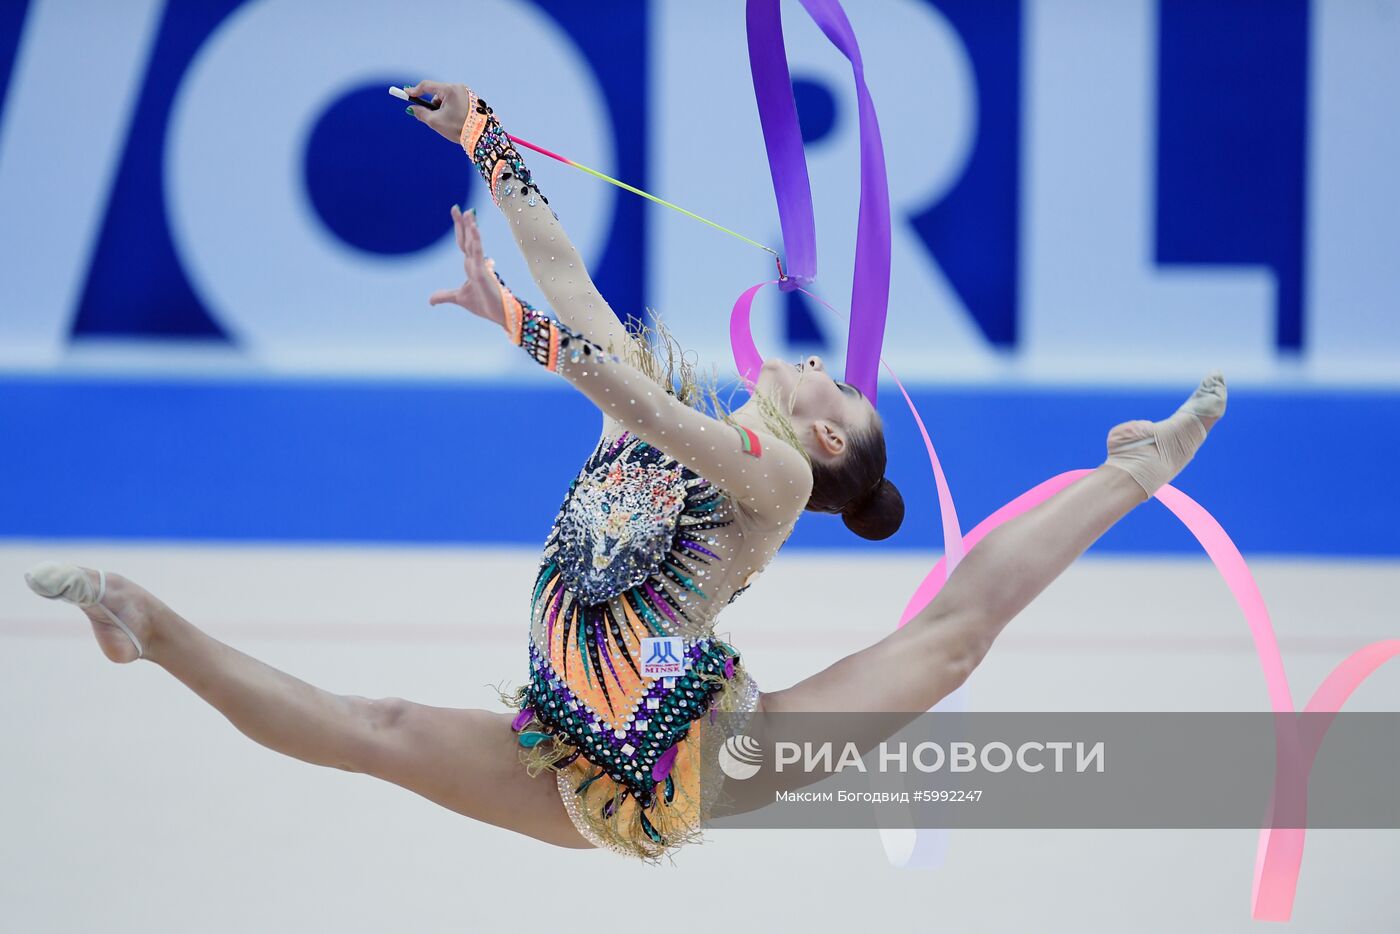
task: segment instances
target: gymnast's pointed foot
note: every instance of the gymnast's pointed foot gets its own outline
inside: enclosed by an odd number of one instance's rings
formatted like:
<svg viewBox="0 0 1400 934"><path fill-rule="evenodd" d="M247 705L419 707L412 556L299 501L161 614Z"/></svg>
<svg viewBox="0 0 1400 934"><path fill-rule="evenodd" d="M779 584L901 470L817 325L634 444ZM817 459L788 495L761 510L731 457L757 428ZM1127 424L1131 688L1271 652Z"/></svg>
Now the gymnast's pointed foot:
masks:
<svg viewBox="0 0 1400 934"><path fill-rule="evenodd" d="M1108 456L1104 464L1128 472L1150 498L1159 488L1172 480L1194 456L1214 424L1225 412L1227 396L1225 380L1222 371L1214 370L1205 377L1190 397L1166 420L1154 422L1136 420L1122 423L1112 428L1107 437Z"/></svg>
<svg viewBox="0 0 1400 934"><path fill-rule="evenodd" d="M26 582L35 593L48 599L60 600L78 606L91 621L95 636L104 654L113 662L126 663L149 657L162 604L142 588L119 576L76 566L45 562L30 569L25 575Z"/></svg>

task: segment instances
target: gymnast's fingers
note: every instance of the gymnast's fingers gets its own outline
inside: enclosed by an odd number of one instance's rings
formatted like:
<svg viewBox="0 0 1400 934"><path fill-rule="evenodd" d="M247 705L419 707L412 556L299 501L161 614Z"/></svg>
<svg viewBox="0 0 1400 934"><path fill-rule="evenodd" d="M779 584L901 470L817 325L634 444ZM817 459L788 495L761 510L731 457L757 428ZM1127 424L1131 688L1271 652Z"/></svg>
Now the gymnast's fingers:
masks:
<svg viewBox="0 0 1400 934"><path fill-rule="evenodd" d="M406 89L408 94L427 99L429 95L440 95L445 91L448 85L444 83L430 80L422 80L417 85Z"/></svg>
<svg viewBox="0 0 1400 934"><path fill-rule="evenodd" d="M458 206L454 203L451 209L453 219L455 236L458 247L464 253L466 252L465 237L465 231L463 217L463 213Z"/></svg>
<svg viewBox="0 0 1400 934"><path fill-rule="evenodd" d="M483 252L479 229L476 224L474 212L469 211L463 214L462 226L463 232L463 243L462 250L469 257L477 260L481 259Z"/></svg>
<svg viewBox="0 0 1400 934"><path fill-rule="evenodd" d="M470 281L478 283L485 283L494 281L493 268L493 261L485 258L483 252L479 236L475 235L474 227L467 231L466 240L464 266Z"/></svg>
<svg viewBox="0 0 1400 934"><path fill-rule="evenodd" d="M457 290L451 290L446 289L435 291L429 298L429 304L433 306L446 303L457 304L461 304L457 300Z"/></svg>

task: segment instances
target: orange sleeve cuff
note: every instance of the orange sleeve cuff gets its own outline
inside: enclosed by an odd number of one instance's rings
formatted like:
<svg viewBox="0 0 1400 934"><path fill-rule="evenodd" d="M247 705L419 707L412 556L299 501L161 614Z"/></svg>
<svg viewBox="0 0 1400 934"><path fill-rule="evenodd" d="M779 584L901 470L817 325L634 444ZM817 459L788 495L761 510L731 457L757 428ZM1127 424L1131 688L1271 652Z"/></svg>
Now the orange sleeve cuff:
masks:
<svg viewBox="0 0 1400 934"><path fill-rule="evenodd" d="M503 305L503 325L512 343L519 347L522 343L522 330L523 308L522 304L506 287L501 286Z"/></svg>
<svg viewBox="0 0 1400 934"><path fill-rule="evenodd" d="M475 163L475 148L486 126L488 114L479 112L482 108L478 107L479 97L468 87L468 115L459 136L459 142L469 158Z"/></svg>

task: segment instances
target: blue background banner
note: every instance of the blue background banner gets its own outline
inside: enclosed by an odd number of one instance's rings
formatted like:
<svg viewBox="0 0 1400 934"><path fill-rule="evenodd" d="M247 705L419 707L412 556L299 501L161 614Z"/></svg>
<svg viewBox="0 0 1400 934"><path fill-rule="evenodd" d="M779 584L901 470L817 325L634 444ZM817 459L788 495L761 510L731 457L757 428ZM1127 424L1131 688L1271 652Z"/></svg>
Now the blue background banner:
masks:
<svg viewBox="0 0 1400 934"><path fill-rule="evenodd" d="M447 206L477 206L485 240L508 282L529 282L503 223L459 150L411 121L384 88L428 77L469 82L493 103L509 130L772 244L780 242L745 57L742 2L428 0L410 16L391 2L310 0L20 0L0 7L0 538L538 543L599 426L589 405L466 313L426 307L427 294L461 280ZM1218 516L1246 553L1400 555L1400 516L1386 483L1400 450L1400 181L1399 4L1290 0L1267 4L1186 0L864 0L846 5L863 50L888 154L894 231L888 360L911 386L943 459L965 529L1038 480L1102 461L1106 429L1127 418L1165 418L1210 367L1224 368L1232 386L1229 416L1179 484ZM619 314L660 315L700 360L731 371L724 322L736 294L771 273L771 259L751 247L536 155L529 162L602 291ZM849 296L856 207L856 130L849 67L793 4L786 6L787 45L817 206L820 293L842 306ZM827 516L804 520L792 542L801 547L937 548L941 540L933 483L911 418L884 392L891 472L910 506L904 529L888 542L868 547ZM795 293L771 294L756 309L756 339L765 352L841 361L845 327ZM1098 546L1117 552L1185 552L1196 546L1161 510L1143 509Z"/></svg>
<svg viewBox="0 0 1400 934"><path fill-rule="evenodd" d="M0 381L0 392L10 402L0 413L0 437L17 440L22 456L0 461L0 509L9 536L30 537L308 541L492 542L529 545L542 543L566 490L569 465L581 464L596 442L600 423L586 398L552 388L436 383L287 382L11 379ZM1387 497L1393 461L1375 455L1395 439L1374 437L1374 425L1400 423L1400 395L1235 390L1228 421L1176 484L1208 507L1246 553L1400 555L1400 533ZM941 388L912 392L935 438L966 530L1015 495L1061 471L1101 463L1107 427L1141 412L1167 412L1181 400L1160 390ZM921 442L907 411L886 416L891 479L902 489L909 509L904 529L885 543L856 542L837 517L810 515L800 523L791 544L816 547L925 548L941 543L935 490ZM1163 508L1148 505L1108 532L1097 547L1114 552L1194 552L1196 542ZM555 413L547 434L521 426L543 410Z"/></svg>

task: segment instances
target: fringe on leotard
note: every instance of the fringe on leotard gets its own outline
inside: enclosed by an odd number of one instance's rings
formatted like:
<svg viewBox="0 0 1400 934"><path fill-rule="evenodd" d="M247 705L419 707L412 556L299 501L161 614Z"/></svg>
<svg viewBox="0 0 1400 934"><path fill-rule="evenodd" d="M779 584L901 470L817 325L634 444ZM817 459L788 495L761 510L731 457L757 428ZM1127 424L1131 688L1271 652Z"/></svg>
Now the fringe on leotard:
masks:
<svg viewBox="0 0 1400 934"><path fill-rule="evenodd" d="M719 396L719 378L713 366L708 373L701 370L695 353L685 351L665 323L653 313L651 325L632 317L630 331L631 339L618 354L622 359L670 391L683 404L726 421L734 406Z"/></svg>
<svg viewBox="0 0 1400 934"><path fill-rule="evenodd" d="M618 356L667 389L683 404L732 425L731 412L737 407L730 401L739 388L739 383L732 384L722 399L720 393L720 381L714 366L704 373L699 367L696 354L692 351L685 351L663 320L653 313L651 326L632 317L631 339ZM772 434L789 445L810 462L810 456L798 438L789 418L772 399L761 396L756 400L765 425Z"/></svg>

